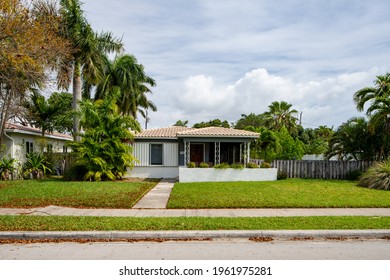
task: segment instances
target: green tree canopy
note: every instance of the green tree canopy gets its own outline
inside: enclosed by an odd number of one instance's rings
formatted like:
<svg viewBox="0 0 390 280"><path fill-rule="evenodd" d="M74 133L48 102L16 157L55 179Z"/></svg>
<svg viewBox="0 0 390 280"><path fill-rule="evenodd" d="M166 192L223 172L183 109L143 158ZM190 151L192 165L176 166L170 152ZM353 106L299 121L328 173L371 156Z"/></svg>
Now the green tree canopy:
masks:
<svg viewBox="0 0 390 280"><path fill-rule="evenodd" d="M212 127L219 127L230 128L230 126L227 120L222 121L219 119L215 119L207 122L203 122L197 123L193 125L193 128L197 128Z"/></svg>

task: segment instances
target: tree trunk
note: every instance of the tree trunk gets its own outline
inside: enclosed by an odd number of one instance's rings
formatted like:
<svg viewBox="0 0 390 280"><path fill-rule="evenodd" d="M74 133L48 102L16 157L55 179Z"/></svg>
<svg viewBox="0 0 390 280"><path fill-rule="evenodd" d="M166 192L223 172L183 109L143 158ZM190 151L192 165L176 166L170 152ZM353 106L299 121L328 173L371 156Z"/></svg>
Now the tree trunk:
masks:
<svg viewBox="0 0 390 280"><path fill-rule="evenodd" d="M11 103L12 98L12 94L10 90L8 89L4 89L5 93L4 96L2 93L3 101L3 105L1 109L0 116L0 148L3 143L2 144L2 140L5 128L5 125L8 119L9 112L9 108Z"/></svg>
<svg viewBox="0 0 390 280"><path fill-rule="evenodd" d="M73 78L73 108L76 112L79 110L81 98L82 98L81 81L80 65L76 62L75 66ZM73 133L74 141L75 141L79 142L81 138L80 135L80 124L79 126L80 121L78 115L76 114L74 115L73 126Z"/></svg>

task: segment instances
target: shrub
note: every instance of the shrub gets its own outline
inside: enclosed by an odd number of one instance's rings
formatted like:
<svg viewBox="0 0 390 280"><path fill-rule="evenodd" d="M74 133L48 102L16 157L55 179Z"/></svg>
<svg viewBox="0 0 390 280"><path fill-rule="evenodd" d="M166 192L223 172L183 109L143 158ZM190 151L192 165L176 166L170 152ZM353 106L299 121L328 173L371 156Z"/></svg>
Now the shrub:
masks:
<svg viewBox="0 0 390 280"><path fill-rule="evenodd" d="M358 184L359 186L368 188L386 190L390 190L390 158L386 160L387 161L377 163L375 164L366 171L360 178L360 180Z"/></svg>
<svg viewBox="0 0 390 280"><path fill-rule="evenodd" d="M47 172L52 173L52 169L51 164L46 158L43 154L33 153L31 153L27 155L27 160L24 166L25 173L28 177L31 173L33 179L40 179L44 177L47 173Z"/></svg>
<svg viewBox="0 0 390 280"><path fill-rule="evenodd" d="M232 164L231 163L230 168L237 169L243 169L245 166L242 164Z"/></svg>
<svg viewBox="0 0 390 280"><path fill-rule="evenodd" d="M260 168L271 168L271 167L270 163L264 162L262 162Z"/></svg>
<svg viewBox="0 0 390 280"><path fill-rule="evenodd" d="M199 165L200 168L208 168L209 167L208 163L204 162L201 162Z"/></svg>
<svg viewBox="0 0 390 280"><path fill-rule="evenodd" d="M228 163L221 163L216 165L215 164L214 168L219 169L226 169L230 167Z"/></svg>
<svg viewBox="0 0 390 280"><path fill-rule="evenodd" d="M277 180L284 180L288 178L288 175L286 171L279 171L277 175Z"/></svg>
<svg viewBox="0 0 390 280"><path fill-rule="evenodd" d="M196 167L196 163L194 162L189 162L187 165L188 168L195 168Z"/></svg>
<svg viewBox="0 0 390 280"><path fill-rule="evenodd" d="M248 168L259 168L259 165L253 162L248 162L246 166Z"/></svg>
<svg viewBox="0 0 390 280"><path fill-rule="evenodd" d="M346 180L355 181L359 179L359 177L364 173L361 170L357 169L355 170L349 171L346 175Z"/></svg>
<svg viewBox="0 0 390 280"><path fill-rule="evenodd" d="M12 172L16 169L15 167L16 159L12 158L6 159L8 158L4 157L0 160L0 180L9 180L12 176Z"/></svg>
<svg viewBox="0 0 390 280"><path fill-rule="evenodd" d="M74 165L68 170L64 173L63 180L66 181L83 181L85 176L88 172L87 168L83 165Z"/></svg>

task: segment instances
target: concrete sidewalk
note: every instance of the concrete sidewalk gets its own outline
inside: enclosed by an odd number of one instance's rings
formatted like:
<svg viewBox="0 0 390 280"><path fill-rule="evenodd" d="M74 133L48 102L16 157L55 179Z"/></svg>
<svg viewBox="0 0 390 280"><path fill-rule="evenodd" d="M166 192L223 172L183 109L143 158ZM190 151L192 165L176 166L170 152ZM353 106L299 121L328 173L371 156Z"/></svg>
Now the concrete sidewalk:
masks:
<svg viewBox="0 0 390 280"><path fill-rule="evenodd" d="M301 209L303 208L273 209L96 209L74 208L55 206L47 206L49 207L27 209L15 208L0 208L0 215L21 215L44 216L107 216L112 217L116 216L127 217L211 217L281 217L304 216L390 216L390 208L319 208Z"/></svg>

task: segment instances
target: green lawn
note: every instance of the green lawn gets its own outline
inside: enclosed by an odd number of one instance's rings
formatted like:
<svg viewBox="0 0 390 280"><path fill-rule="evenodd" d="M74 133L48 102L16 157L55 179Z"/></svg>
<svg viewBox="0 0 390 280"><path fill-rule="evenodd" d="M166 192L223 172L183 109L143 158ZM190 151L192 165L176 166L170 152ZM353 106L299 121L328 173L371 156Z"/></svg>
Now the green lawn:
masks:
<svg viewBox="0 0 390 280"><path fill-rule="evenodd" d="M81 208L130 208L147 192L156 185L156 182L149 182L145 181L135 182L122 181L116 182L66 182L59 180L49 179L51 180L36 180L0 181L0 207L24 208L33 207L40 207L52 205Z"/></svg>
<svg viewBox="0 0 390 280"><path fill-rule="evenodd" d="M177 217L155 218L113 217L82 217L48 216L0 216L0 231L99 231L118 230L122 231L131 230L236 230L304 230L315 229L319 230L334 229L390 229L390 217L363 217L359 216L325 217L271 217L249 218L221 218L199 217Z"/></svg>
<svg viewBox="0 0 390 280"><path fill-rule="evenodd" d="M375 207L390 207L390 191L368 189L356 186L356 182L337 180L292 179L271 182L243 182L191 183L176 183L171 195L167 208L276 208L342 208Z"/></svg>

